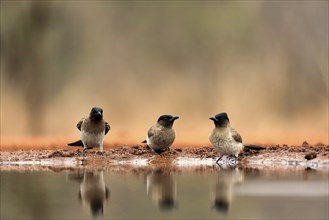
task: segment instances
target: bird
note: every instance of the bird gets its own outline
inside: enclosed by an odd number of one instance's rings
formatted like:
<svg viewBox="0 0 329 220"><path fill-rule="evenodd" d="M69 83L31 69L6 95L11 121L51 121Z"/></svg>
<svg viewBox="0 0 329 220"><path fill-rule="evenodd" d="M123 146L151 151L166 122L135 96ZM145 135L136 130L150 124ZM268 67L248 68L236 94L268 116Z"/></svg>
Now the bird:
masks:
<svg viewBox="0 0 329 220"><path fill-rule="evenodd" d="M224 155L233 156L236 160L241 150L246 149L256 150L260 150L265 149L265 147L256 145L247 145L243 144L242 138L238 132L230 126L230 121L226 112L217 114L213 117L208 118L214 121L215 127L209 135L209 139L216 151L220 153L220 157L216 160L217 165Z"/></svg>
<svg viewBox="0 0 329 220"><path fill-rule="evenodd" d="M90 112L89 117L83 118L80 120L76 126L80 131L80 137L81 139L75 142L67 144L69 146L80 146L84 148L84 152L87 149L91 149L94 147L98 147L101 152L103 151L103 143L105 135L108 133L111 128L110 127L109 123L105 122L103 118L103 109L99 107L93 107Z"/></svg>
<svg viewBox="0 0 329 220"><path fill-rule="evenodd" d="M169 148L173 143L175 139L176 135L175 136L175 131L172 127L175 120L176 120L180 117L177 116L167 115L161 115L158 119L156 124L151 127L148 131L146 140L145 140L141 143L147 143L147 146L151 148L154 152L159 153L169 149Z"/></svg>
<svg viewBox="0 0 329 220"><path fill-rule="evenodd" d="M215 127L210 134L209 139L216 151L220 153L220 156L216 162L217 164L221 160L224 155L231 156L237 158L237 157L239 153L243 148L242 138L238 132L231 127L229 119L227 113L223 112L218 114L213 117L208 118L214 121Z"/></svg>

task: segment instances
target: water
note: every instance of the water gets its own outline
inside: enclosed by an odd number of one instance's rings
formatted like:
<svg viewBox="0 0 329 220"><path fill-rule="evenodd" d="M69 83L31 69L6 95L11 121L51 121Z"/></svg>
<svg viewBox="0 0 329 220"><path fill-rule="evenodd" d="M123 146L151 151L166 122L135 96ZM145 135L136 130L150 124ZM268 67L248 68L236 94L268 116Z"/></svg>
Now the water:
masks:
<svg viewBox="0 0 329 220"><path fill-rule="evenodd" d="M58 169L38 171L22 171L1 169L1 219L127 219L162 219L166 218L185 219L189 218L198 219L328 219L328 194L328 170L319 170L298 168L276 169L263 168L225 169L216 166L212 167L177 168L178 167L157 168L148 166L136 167L122 166L107 170L75 169Z"/></svg>

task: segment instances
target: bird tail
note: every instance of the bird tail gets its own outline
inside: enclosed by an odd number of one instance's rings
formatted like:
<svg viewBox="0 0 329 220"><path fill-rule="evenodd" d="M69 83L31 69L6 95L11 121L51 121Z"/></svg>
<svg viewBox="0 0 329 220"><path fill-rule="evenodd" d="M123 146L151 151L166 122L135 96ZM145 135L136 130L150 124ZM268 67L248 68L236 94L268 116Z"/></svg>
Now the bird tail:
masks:
<svg viewBox="0 0 329 220"><path fill-rule="evenodd" d="M147 143L147 141L145 140L140 143Z"/></svg>
<svg viewBox="0 0 329 220"><path fill-rule="evenodd" d="M81 140L80 140L67 144L67 146L78 146L76 147L82 146L83 147L84 146Z"/></svg>
<svg viewBox="0 0 329 220"><path fill-rule="evenodd" d="M246 149L257 150L262 150L266 148L266 147L261 146L257 145L249 144L248 145L244 145L245 150Z"/></svg>

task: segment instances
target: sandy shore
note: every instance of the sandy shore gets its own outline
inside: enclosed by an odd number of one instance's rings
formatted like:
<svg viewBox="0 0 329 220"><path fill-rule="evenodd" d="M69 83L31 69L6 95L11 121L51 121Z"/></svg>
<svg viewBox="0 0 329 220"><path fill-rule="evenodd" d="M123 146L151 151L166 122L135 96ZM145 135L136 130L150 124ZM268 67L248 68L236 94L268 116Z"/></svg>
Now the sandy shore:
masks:
<svg viewBox="0 0 329 220"><path fill-rule="evenodd" d="M216 160L219 155L212 147L187 147L181 148L175 147L168 151L158 154L154 153L153 151L142 145L134 145L132 146L124 146L111 149L106 149L103 153L96 150L88 150L83 152L81 148L67 147L65 149L53 150L20 150L16 151L8 150L4 150L0 151L0 169L17 169L28 166L31 167L59 167L74 168L79 167L100 168L104 169L118 165L122 166L126 165L143 166L173 166L180 167L185 166L189 167L194 166L216 166ZM277 145L265 146L266 148L262 150L251 150L247 149L241 152L238 159L238 165L246 167L251 166L300 166L318 168L329 168L329 145L318 144L314 146L310 145L305 141L302 145L298 146ZM223 165L227 164L232 165L228 158L224 158Z"/></svg>

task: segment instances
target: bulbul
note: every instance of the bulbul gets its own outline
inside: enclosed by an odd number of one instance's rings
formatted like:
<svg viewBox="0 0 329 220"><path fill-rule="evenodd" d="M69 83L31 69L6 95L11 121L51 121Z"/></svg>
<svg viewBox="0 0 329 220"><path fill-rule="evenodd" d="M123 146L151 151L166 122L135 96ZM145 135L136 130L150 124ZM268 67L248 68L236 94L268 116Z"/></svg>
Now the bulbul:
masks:
<svg viewBox="0 0 329 220"><path fill-rule="evenodd" d="M214 117L210 117L209 119L214 121L215 127L211 133L209 137L210 142L212 143L216 151L220 153L220 156L216 162L218 164L219 160L225 155L230 156L237 158L239 153L242 149L247 148L253 150L260 150L265 149L265 147L254 145L244 145L241 137L239 133L231 127L229 119L226 112L215 115Z"/></svg>
<svg viewBox="0 0 329 220"><path fill-rule="evenodd" d="M220 156L216 162L217 163L224 155L231 156L238 158L237 157L239 153L243 148L242 139L238 132L231 127L229 119L227 114L226 112L215 115L214 117L210 117L209 119L214 121L215 127L212 131L209 137L209 139L216 151L220 153Z"/></svg>
<svg viewBox="0 0 329 220"><path fill-rule="evenodd" d="M105 135L109 132L110 128L110 126L103 118L103 112L102 108L97 107L93 107L90 112L89 117L85 118L82 119L78 122L77 127L80 131L80 138L82 139L72 143L67 144L69 145L67 146L81 146L85 149L90 149L94 147L99 147L100 151L103 151L103 143Z"/></svg>
<svg viewBox="0 0 329 220"><path fill-rule="evenodd" d="M141 143L147 143L148 146L154 151L158 153L160 153L163 151L167 150L172 145L174 141L176 136L175 134L175 130L172 128L173 126L174 121L178 119L180 117L169 115L163 115L158 118L157 123L148 130L147 139Z"/></svg>

